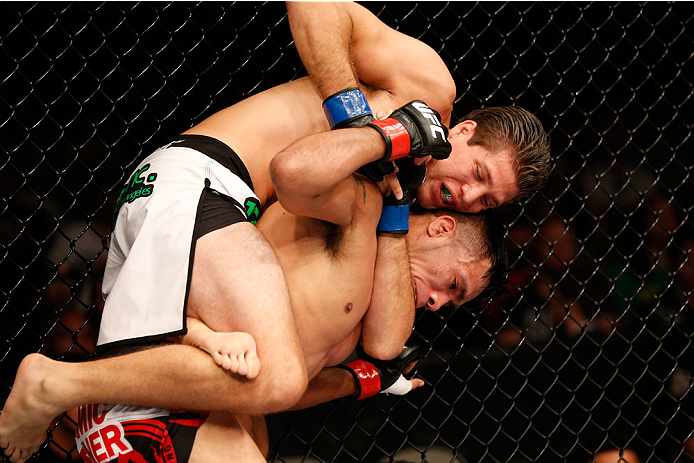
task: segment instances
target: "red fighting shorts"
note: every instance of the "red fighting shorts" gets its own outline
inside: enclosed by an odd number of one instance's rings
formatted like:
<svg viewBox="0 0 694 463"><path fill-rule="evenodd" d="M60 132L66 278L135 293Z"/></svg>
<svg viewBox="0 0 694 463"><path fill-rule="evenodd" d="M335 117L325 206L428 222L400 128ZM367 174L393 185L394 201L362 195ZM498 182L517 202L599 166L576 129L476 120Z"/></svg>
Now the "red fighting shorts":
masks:
<svg viewBox="0 0 694 463"><path fill-rule="evenodd" d="M121 463L186 463L190 456L197 431L207 418L207 413L178 410L168 410L116 405L91 404L80 407L76 437L79 454L85 463L95 463L109 461Z"/></svg>

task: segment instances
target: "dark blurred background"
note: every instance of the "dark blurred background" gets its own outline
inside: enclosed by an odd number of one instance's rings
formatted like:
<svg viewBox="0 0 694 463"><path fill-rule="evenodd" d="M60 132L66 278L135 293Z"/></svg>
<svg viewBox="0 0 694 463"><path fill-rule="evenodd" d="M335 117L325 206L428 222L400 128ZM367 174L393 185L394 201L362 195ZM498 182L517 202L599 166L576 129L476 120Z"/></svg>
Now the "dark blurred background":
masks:
<svg viewBox="0 0 694 463"><path fill-rule="evenodd" d="M427 385L402 398L382 396L359 402L341 400L305 411L270 417L272 456L276 461L543 461L592 461L608 449L632 449L642 462L692 461L687 450L694 423L692 332L694 271L692 209L694 193L692 127L694 123L694 4L689 2L618 3L370 2L363 4L391 26L434 47L450 68L458 87L454 120L481 106L519 105L537 114L550 136L556 166L548 186L528 202L503 209L513 266L507 293L486 307L417 315L416 333L431 349L416 371ZM93 354L102 303L100 288L115 200L122 183L142 158L203 118L252 94L306 74L292 44L283 2L193 3L4 2L0 4L0 282L0 400L5 401L21 358L34 351L67 361L81 361ZM50 462L77 458L68 430L72 417L63 416L54 432L54 441L31 461Z"/></svg>

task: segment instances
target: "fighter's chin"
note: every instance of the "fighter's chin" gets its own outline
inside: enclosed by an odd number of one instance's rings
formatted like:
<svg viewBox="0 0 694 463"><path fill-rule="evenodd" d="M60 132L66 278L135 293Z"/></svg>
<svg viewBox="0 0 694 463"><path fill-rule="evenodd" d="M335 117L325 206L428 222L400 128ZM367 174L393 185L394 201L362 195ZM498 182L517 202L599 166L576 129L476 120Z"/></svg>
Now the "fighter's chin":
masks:
<svg viewBox="0 0 694 463"><path fill-rule="evenodd" d="M428 192L420 191L416 197L416 201L418 205L425 209L438 209L444 207L437 203Z"/></svg>

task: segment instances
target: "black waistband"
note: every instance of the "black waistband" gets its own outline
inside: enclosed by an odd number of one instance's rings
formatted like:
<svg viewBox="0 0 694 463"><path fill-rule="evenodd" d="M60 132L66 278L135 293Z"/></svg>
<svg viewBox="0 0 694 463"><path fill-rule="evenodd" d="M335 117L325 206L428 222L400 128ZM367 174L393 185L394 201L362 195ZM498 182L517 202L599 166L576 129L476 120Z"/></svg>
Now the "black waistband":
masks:
<svg viewBox="0 0 694 463"><path fill-rule="evenodd" d="M218 162L225 167L238 176L253 190L253 186L251 178L245 165L235 152L228 145L217 139L203 135L185 134L177 136L174 140L175 146L182 147L186 147L197 150Z"/></svg>

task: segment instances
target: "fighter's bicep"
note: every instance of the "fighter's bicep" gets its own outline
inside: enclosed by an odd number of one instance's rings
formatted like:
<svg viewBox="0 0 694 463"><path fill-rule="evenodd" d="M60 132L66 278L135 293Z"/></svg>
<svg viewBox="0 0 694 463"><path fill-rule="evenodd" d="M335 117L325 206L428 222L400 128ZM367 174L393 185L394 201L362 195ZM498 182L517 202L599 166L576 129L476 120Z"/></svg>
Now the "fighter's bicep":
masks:
<svg viewBox="0 0 694 463"><path fill-rule="evenodd" d="M456 92L455 83L445 63L433 48L421 41L393 29L383 23L360 5L351 4L354 32L351 52L354 65L359 80L371 86L391 93L399 104L403 104L414 99L421 99L439 112L448 126L449 118Z"/></svg>
<svg viewBox="0 0 694 463"><path fill-rule="evenodd" d="M347 226L352 222L354 214L355 203L362 201L362 192L353 175L341 181L328 191L319 195L317 195L305 201L304 210L295 214L322 220L340 226Z"/></svg>

